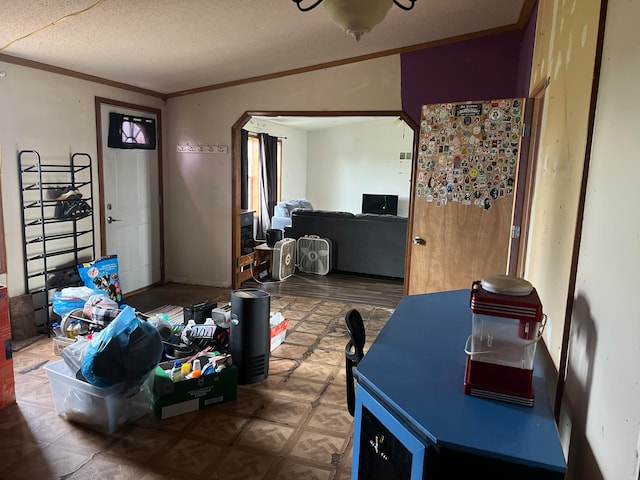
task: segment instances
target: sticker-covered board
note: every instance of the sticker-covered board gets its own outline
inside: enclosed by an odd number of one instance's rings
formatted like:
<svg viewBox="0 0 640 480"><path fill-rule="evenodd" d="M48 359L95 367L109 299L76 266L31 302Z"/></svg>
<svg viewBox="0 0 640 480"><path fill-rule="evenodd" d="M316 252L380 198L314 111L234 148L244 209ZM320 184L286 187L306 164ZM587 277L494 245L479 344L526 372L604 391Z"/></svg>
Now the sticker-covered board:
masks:
<svg viewBox="0 0 640 480"><path fill-rule="evenodd" d="M523 99L504 99L473 102L426 105L422 107L416 192L416 197L443 207L451 202L458 202L463 205L473 205L489 210L496 199L514 194L521 135L523 104Z"/></svg>

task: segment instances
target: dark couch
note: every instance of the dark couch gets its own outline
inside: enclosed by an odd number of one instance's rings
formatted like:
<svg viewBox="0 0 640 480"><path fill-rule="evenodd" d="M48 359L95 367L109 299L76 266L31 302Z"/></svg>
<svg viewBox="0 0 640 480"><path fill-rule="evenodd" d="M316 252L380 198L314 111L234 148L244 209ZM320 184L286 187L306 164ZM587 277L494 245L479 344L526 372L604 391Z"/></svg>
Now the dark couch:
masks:
<svg viewBox="0 0 640 480"><path fill-rule="evenodd" d="M296 238L307 235L316 235L331 241L332 270L348 272L400 278L404 278L404 271L407 229L407 218L390 215L364 214L355 214L347 212L296 209L291 214L292 225L285 228L285 237Z"/></svg>

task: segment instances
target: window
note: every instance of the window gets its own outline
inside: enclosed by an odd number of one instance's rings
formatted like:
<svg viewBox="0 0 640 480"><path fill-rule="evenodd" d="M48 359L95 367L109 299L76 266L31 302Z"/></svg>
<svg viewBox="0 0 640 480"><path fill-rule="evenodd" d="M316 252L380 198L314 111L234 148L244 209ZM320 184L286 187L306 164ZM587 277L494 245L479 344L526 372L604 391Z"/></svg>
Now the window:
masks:
<svg viewBox="0 0 640 480"><path fill-rule="evenodd" d="M249 133L248 140L248 209L256 212L260 212L260 196L259 192L260 176L260 142L257 134ZM278 138L277 145L277 170L278 174L277 181L277 200L281 201L282 157L282 140Z"/></svg>
<svg viewBox="0 0 640 480"><path fill-rule="evenodd" d="M149 149L151 150L156 148L156 124L155 119L151 118L138 117L114 112L109 113L109 121L108 146L112 148L129 149Z"/></svg>

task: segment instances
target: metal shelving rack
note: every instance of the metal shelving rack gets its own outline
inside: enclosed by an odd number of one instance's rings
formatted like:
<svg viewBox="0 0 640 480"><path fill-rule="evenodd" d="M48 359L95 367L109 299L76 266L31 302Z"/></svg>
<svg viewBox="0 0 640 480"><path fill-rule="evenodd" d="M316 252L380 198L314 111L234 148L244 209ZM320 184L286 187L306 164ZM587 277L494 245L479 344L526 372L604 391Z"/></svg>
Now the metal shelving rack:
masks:
<svg viewBox="0 0 640 480"><path fill-rule="evenodd" d="M63 276L83 261L91 261L95 256L95 239L92 188L93 177L91 156L86 153L72 153L68 162L43 162L39 153L34 150L23 150L18 153L18 164L21 204L25 290L32 295L37 329L43 333L49 333L52 314L51 309L53 292L64 287L79 285L78 277L65 280ZM90 208L90 214L77 218L58 218L55 213L60 201L50 196L51 191L58 191L67 187L82 193L82 198ZM84 258L87 254L91 258Z"/></svg>

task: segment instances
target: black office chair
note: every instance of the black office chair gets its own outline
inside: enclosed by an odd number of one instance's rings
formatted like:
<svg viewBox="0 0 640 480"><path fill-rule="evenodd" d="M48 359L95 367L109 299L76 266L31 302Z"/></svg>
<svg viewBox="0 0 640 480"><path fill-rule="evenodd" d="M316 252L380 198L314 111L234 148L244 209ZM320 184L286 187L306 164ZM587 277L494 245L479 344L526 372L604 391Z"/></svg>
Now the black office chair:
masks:
<svg viewBox="0 0 640 480"><path fill-rule="evenodd" d="M353 374L353 370L364 356L363 350L366 338L364 324L362 317L356 309L351 309L346 313L345 318L346 325L350 336L350 339L345 348L347 405L349 413L354 417L355 405L355 382Z"/></svg>

